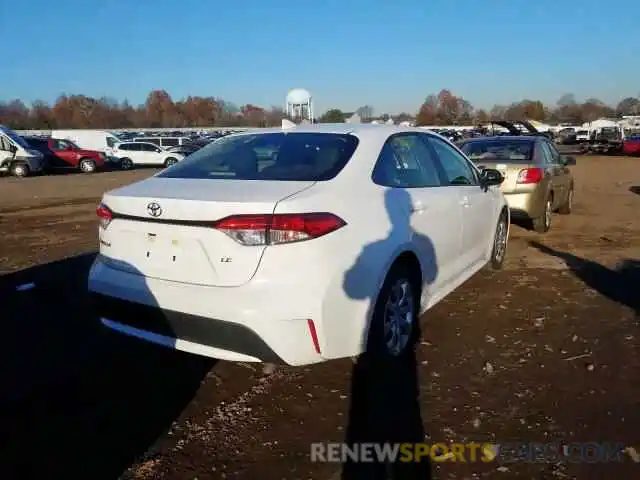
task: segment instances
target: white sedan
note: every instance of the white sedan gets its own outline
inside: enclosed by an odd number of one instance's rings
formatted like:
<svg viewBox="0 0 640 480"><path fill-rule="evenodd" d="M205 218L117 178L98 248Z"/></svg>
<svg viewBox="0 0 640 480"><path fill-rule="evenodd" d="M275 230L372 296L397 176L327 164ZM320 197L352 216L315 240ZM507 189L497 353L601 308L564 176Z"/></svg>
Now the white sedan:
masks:
<svg viewBox="0 0 640 480"><path fill-rule="evenodd" d="M304 365L366 352L391 359L411 350L419 317L484 266L502 267L509 234L509 211L498 186L504 180L497 170L480 171L457 147L437 134L409 127L357 124L335 125L302 125L287 129L270 129L232 135L206 146L183 161L146 180L106 193L98 209L100 252L91 269L88 282L101 323L114 330L172 348L219 359Z"/></svg>

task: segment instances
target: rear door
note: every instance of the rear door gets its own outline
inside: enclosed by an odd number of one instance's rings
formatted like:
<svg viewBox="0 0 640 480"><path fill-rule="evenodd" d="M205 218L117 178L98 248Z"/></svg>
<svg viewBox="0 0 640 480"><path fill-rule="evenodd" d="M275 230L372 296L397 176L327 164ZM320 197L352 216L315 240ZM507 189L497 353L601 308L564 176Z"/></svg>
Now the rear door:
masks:
<svg viewBox="0 0 640 480"><path fill-rule="evenodd" d="M131 159L134 164L136 164L136 156L139 155L139 144L135 143L123 143L117 146L116 154L120 158L127 158Z"/></svg>
<svg viewBox="0 0 640 480"><path fill-rule="evenodd" d="M424 134L424 138L433 149L444 171L447 184L446 189L454 191L458 194L458 202L462 209L462 243L461 248L462 268L466 270L485 257L488 244L495 228L493 220L494 214L494 203L492 193L481 188L477 173L467 158L446 141L433 135Z"/></svg>
<svg viewBox="0 0 640 480"><path fill-rule="evenodd" d="M404 133L391 136L384 145L374 171L373 177L376 184L391 187L384 193L388 197L387 206L395 210L387 212L393 224L392 228L402 229L406 221L411 226L414 246L419 253L423 268L424 294L437 297L439 290L458 273L462 231L462 218L457 193L442 187L442 181L432 154L420 138L418 133Z"/></svg>
<svg viewBox="0 0 640 480"><path fill-rule="evenodd" d="M139 156L141 164L148 165L161 165L163 162L163 156L160 148L152 143L140 143L139 145L141 150Z"/></svg>

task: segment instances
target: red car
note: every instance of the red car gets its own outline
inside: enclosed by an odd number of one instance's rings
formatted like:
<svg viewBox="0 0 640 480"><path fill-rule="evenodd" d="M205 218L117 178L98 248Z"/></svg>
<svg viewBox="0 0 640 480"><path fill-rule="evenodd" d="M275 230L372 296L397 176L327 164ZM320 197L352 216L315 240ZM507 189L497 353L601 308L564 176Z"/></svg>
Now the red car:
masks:
<svg viewBox="0 0 640 480"><path fill-rule="evenodd" d="M105 155L101 152L81 149L71 141L42 137L24 137L25 141L33 148L41 152L45 155L45 168L53 170L64 169L70 169L79 170L85 173L90 173L104 168L105 160Z"/></svg>
<svg viewBox="0 0 640 480"><path fill-rule="evenodd" d="M633 137L624 140L623 145L623 154L628 155L640 155L640 137Z"/></svg>

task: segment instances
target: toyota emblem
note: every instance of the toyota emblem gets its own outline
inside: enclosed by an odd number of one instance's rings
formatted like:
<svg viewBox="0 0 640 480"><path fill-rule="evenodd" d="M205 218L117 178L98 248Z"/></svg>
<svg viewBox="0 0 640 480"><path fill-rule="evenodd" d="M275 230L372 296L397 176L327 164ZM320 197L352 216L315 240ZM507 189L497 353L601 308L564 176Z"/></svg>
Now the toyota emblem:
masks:
<svg viewBox="0 0 640 480"><path fill-rule="evenodd" d="M147 210L150 216L155 217L159 217L162 213L162 209L160 205L156 202L152 202L147 205Z"/></svg>

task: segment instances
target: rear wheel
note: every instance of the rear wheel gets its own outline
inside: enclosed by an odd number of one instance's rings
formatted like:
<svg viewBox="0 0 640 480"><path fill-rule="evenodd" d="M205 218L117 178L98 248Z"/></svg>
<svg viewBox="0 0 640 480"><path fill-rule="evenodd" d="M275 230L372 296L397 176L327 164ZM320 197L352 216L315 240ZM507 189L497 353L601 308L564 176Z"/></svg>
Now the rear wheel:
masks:
<svg viewBox="0 0 640 480"><path fill-rule="evenodd" d="M420 301L419 277L410 266L403 263L397 263L389 272L377 299L367 340L367 355L380 359L391 360L402 357L411 350L418 334L417 324Z"/></svg>
<svg viewBox="0 0 640 480"><path fill-rule="evenodd" d="M30 174L30 169L28 165L24 163L20 162L15 162L17 163L13 163L10 169L11 175L21 178L26 177Z"/></svg>
<svg viewBox="0 0 640 480"><path fill-rule="evenodd" d="M121 159L120 160L120 168L123 170L128 170L132 169L134 165L131 159L127 158L123 158Z"/></svg>
<svg viewBox="0 0 640 480"><path fill-rule="evenodd" d="M89 159L82 159L79 164L79 166L80 170L84 173L91 173L95 171L96 169L96 165L94 161Z"/></svg>
<svg viewBox="0 0 640 480"><path fill-rule="evenodd" d="M551 226L552 206L552 197L548 196L545 201L544 208L542 215L536 218L532 219L532 224L533 230L539 233L545 233L549 231Z"/></svg>

